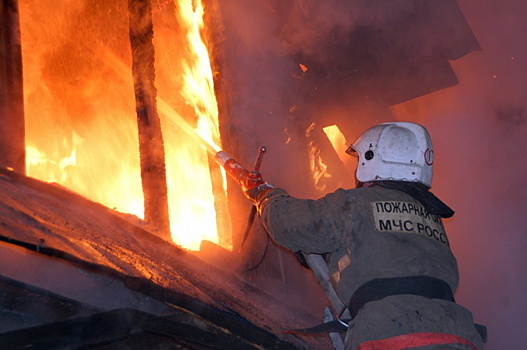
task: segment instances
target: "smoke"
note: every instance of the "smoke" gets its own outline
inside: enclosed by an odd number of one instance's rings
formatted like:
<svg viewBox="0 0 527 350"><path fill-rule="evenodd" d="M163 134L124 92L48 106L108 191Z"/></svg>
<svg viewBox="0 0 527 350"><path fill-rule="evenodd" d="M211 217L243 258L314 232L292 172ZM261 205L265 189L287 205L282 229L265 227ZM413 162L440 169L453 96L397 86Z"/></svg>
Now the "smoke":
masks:
<svg viewBox="0 0 527 350"><path fill-rule="evenodd" d="M333 45L345 42L352 32L359 26L367 26L375 28L382 28L389 22L395 21L411 13L416 10L416 3L409 1L348 1L311 0L309 1L290 1L282 2L278 10L282 11L287 10L286 23L282 32L283 38L287 41L289 48L294 54L298 53L311 56L320 61L326 61L329 53L327 49L335 50ZM275 1L275 6L279 6Z"/></svg>
<svg viewBox="0 0 527 350"><path fill-rule="evenodd" d="M366 127L391 119L420 122L428 128L435 144L436 156L433 191L456 211L456 215L445 222L460 267L461 281L456 295L458 302L473 311L475 322L487 325L490 334L486 350L521 348L527 339L521 328L525 321L527 281L525 277L527 240L525 235L527 192L525 156L527 145L526 103L527 87L527 48L522 43L526 30L527 4L521 0L497 2L478 2L458 0L458 4L481 48L471 40L466 28L456 29L455 22L461 18L444 16L457 6L455 2L391 1L268 1L257 2L221 1L223 20L226 24L224 49L228 52L225 67L236 66L223 72L229 86L229 122L234 123L229 132L236 135L240 153L248 160L261 143L269 147L262 170L266 179L296 195L309 195L307 174L301 160L305 156L304 131L311 120L321 125L338 123L350 143ZM367 27L366 39L386 26L393 29L374 48L382 57L365 57L360 61L348 54L369 40L357 40L350 49L349 38ZM425 5L436 6L424 22L432 24L425 31L404 33L403 21ZM392 52L401 45L413 54L411 58ZM368 70L367 63L377 62L378 70ZM309 71L303 72L297 67L305 63ZM433 61L433 57L443 57L443 63Z"/></svg>
<svg viewBox="0 0 527 350"><path fill-rule="evenodd" d="M527 307L524 297L527 287L525 276L527 239L525 235L527 190L525 157L527 134L525 97L527 93L527 50L521 42L527 26L524 20L527 10L525 2L512 0L498 3L476 3L460 0L460 5L482 47L482 51L467 56L453 64L460 81L458 86L427 97L417 103L431 132L435 137L436 148L441 154L440 171L436 173L437 191L441 191L457 212L452 221L447 223L454 249L460 265L461 282L456 300L472 310L476 321L487 325L489 329L489 342L485 349L520 349L527 340L521 325L527 320L524 311Z"/></svg>

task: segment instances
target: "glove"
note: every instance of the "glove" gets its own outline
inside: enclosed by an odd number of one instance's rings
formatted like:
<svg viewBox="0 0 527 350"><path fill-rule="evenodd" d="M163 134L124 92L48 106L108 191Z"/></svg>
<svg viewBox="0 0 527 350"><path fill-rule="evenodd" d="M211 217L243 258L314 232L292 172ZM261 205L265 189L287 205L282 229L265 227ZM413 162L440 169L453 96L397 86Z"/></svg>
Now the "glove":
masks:
<svg viewBox="0 0 527 350"><path fill-rule="evenodd" d="M260 172L254 171L246 171L240 176L239 181L240 185L242 186L242 190L245 192L249 190L253 189L265 183Z"/></svg>
<svg viewBox="0 0 527 350"><path fill-rule="evenodd" d="M242 188L246 197L251 200L257 202L258 198L262 198L263 192L267 193L273 186L267 182L262 179L261 173L256 171L252 171L247 173L241 182Z"/></svg>
<svg viewBox="0 0 527 350"><path fill-rule="evenodd" d="M257 204L264 198L271 189L273 189L273 185L267 182L263 182L257 186L250 189L244 191L245 196L249 199L253 201Z"/></svg>

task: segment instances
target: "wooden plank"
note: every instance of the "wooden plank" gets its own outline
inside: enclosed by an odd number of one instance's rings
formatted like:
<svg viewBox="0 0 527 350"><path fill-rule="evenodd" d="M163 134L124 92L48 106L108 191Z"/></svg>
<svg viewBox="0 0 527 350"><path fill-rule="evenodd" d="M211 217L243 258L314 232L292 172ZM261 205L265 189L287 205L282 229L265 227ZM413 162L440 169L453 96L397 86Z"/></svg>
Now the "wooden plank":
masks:
<svg viewBox="0 0 527 350"><path fill-rule="evenodd" d="M153 41L153 30L151 5L149 0L128 0L130 28L130 39L132 51L132 67L138 124L141 173L144 197L145 215L145 220L150 227L154 228L157 234L167 240L171 240L169 220L164 146L160 120L157 110L156 96L157 92L154 82L155 78L155 69L154 65L155 55Z"/></svg>
<svg viewBox="0 0 527 350"><path fill-rule="evenodd" d="M17 0L2 0L0 3L0 166L8 168L25 175L25 135L24 112L23 89L22 59L18 8L18 4Z"/></svg>

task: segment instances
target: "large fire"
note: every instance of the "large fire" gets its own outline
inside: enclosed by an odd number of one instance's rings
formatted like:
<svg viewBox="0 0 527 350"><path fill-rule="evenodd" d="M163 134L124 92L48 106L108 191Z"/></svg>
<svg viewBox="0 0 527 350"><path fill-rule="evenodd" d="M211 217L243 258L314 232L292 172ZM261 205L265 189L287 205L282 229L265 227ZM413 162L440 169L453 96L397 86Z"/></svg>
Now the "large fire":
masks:
<svg viewBox="0 0 527 350"><path fill-rule="evenodd" d="M23 54L26 119L27 175L50 182L55 182L118 211L135 215L142 218L144 209L139 164L138 142L128 29L128 20L125 1L88 0L84 3L77 1L57 0L50 4L19 0ZM209 240L230 249L230 240L218 230L215 197L208 153L219 150L218 109L214 93L213 78L203 21L204 9L200 0L172 1L153 1L156 84L158 92L158 108L161 120L165 146L170 222L173 241L187 249L198 249L202 240Z"/></svg>

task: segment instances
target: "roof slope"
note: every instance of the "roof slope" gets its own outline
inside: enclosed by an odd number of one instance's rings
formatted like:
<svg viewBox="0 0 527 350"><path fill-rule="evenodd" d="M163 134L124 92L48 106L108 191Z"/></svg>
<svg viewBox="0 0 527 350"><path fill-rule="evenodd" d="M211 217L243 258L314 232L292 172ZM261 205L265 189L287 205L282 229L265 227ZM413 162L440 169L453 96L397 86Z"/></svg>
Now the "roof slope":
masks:
<svg viewBox="0 0 527 350"><path fill-rule="evenodd" d="M319 322L313 315L282 302L218 267L209 265L191 253L161 239L105 207L57 185L42 182L0 168L0 240L72 263L82 269L103 273L123 282L129 288L176 307L198 315L227 328L231 326L234 333L242 324L238 321L229 321L229 315L241 318L262 329L305 349L317 349L327 346L326 337L310 337L306 339L283 334L283 329L310 326Z"/></svg>

